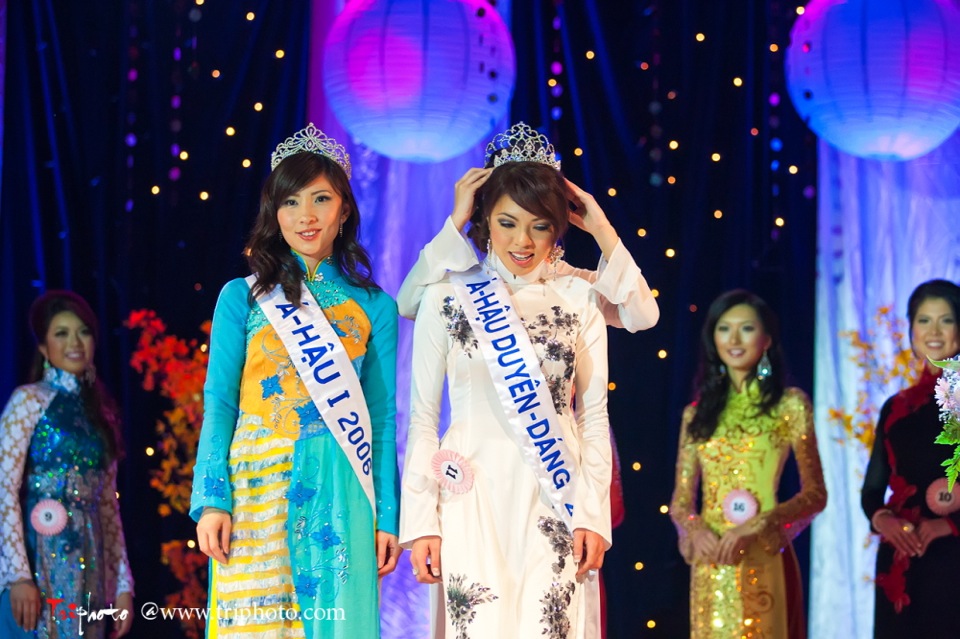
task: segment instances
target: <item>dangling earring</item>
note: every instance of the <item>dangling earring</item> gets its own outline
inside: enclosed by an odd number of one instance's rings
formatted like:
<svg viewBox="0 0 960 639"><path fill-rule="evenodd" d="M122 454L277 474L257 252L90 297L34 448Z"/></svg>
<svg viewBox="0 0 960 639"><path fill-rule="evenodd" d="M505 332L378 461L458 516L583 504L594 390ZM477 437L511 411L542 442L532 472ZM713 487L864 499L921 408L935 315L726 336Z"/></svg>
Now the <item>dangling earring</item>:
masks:
<svg viewBox="0 0 960 639"><path fill-rule="evenodd" d="M491 239L488 238L486 245L486 253L489 255L491 252Z"/></svg>
<svg viewBox="0 0 960 639"><path fill-rule="evenodd" d="M342 240L343 236L343 222L340 223L339 232L339 236Z"/></svg>
<svg viewBox="0 0 960 639"><path fill-rule="evenodd" d="M42 366L45 371L50 369L51 365L49 361L46 357L44 357Z"/></svg>
<svg viewBox="0 0 960 639"><path fill-rule="evenodd" d="M772 374L772 366L766 350L765 350L758 363L756 375L758 380L762 381Z"/></svg>
<svg viewBox="0 0 960 639"><path fill-rule="evenodd" d="M726 376L726 369L725 365L721 363L718 368L719 374L721 378L725 376Z"/></svg>
<svg viewBox="0 0 960 639"><path fill-rule="evenodd" d="M89 385L91 385L95 382L96 378L96 368L92 362L82 373L82 381Z"/></svg>
<svg viewBox="0 0 960 639"><path fill-rule="evenodd" d="M547 259L550 263L555 265L564 255L565 252L563 247L558 243L550 249Z"/></svg>

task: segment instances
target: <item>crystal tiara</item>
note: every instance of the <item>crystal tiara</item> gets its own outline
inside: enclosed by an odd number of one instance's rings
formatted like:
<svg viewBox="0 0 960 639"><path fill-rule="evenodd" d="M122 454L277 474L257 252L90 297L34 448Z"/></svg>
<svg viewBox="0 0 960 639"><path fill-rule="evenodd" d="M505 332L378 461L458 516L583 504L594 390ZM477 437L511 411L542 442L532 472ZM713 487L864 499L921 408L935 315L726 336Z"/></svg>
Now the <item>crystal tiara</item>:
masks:
<svg viewBox="0 0 960 639"><path fill-rule="evenodd" d="M349 157L344 146L338 143L310 123L307 127L297 132L279 144L271 155L271 172L286 158L301 152L312 152L326 157L332 160L342 167L348 179L351 177L351 165Z"/></svg>
<svg viewBox="0 0 960 639"><path fill-rule="evenodd" d="M496 135L486 148L485 165L489 165L492 157L494 168L509 162L539 162L560 170L562 164L556 158L555 149L546 136L538 132L523 122L518 122L506 131Z"/></svg>

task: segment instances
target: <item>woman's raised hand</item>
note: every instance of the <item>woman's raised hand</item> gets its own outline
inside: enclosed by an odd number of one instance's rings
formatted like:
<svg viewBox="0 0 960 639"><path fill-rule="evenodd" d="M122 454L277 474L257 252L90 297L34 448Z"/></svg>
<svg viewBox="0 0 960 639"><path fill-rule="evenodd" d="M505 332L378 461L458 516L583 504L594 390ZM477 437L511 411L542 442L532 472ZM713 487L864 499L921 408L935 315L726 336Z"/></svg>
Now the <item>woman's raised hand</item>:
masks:
<svg viewBox="0 0 960 639"><path fill-rule="evenodd" d="M570 200L577 208L569 213L570 223L594 236L610 224L604 212L596 201L594 197L569 180L565 179Z"/></svg>
<svg viewBox="0 0 960 639"><path fill-rule="evenodd" d="M455 198L454 207L451 217L458 230L462 230L471 217L475 207L475 196L478 189L486 182L493 170L492 168L470 168L455 184Z"/></svg>

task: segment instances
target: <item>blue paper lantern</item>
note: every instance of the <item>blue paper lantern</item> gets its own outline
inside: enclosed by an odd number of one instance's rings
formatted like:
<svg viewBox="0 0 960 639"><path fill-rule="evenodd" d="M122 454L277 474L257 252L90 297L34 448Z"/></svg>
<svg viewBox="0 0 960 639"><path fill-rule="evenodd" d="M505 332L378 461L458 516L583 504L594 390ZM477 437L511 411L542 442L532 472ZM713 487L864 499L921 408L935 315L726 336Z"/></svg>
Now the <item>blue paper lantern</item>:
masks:
<svg viewBox="0 0 960 639"><path fill-rule="evenodd" d="M786 58L786 75L790 96L799 114L816 134L835 147L857 156L889 160L907 160L928 153L948 138L960 124L960 10L949 0L811 0L793 26Z"/></svg>
<svg viewBox="0 0 960 639"><path fill-rule="evenodd" d="M510 33L498 14L486 0L355 0L348 2L331 27L325 45L323 81L329 105L345 128L358 140L379 153L392 158L424 162L441 161L461 154L490 135L495 125L507 115L515 79L515 57Z"/></svg>

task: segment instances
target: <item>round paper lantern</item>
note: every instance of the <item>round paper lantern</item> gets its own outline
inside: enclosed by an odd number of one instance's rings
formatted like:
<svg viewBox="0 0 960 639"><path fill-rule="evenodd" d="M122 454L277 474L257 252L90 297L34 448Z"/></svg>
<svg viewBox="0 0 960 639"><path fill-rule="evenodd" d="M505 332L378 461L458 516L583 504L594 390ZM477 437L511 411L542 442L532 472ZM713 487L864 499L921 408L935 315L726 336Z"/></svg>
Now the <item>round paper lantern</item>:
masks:
<svg viewBox="0 0 960 639"><path fill-rule="evenodd" d="M507 114L515 78L515 58L509 31L496 11L484 0L353 0L347 3L333 24L325 45L324 85L329 105L347 130L368 147L391 158L427 162L444 160L463 153L490 134L495 124Z"/></svg>
<svg viewBox="0 0 960 639"><path fill-rule="evenodd" d="M862 157L891 160L906 160L925 154L943 143L960 125L960 11L951 0L811 0L793 26L786 58L786 75L789 92L797 111L817 135L845 152Z"/></svg>

